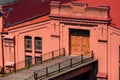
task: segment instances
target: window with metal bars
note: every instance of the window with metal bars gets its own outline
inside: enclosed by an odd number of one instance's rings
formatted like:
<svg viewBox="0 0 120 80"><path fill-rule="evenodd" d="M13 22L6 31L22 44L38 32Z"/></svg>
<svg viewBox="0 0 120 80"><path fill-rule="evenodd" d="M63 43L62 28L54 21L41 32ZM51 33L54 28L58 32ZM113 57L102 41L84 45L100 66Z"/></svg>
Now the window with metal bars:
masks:
<svg viewBox="0 0 120 80"><path fill-rule="evenodd" d="M29 36L25 36L25 50L32 50L32 38Z"/></svg>
<svg viewBox="0 0 120 80"><path fill-rule="evenodd" d="M35 50L37 51L42 50L42 38L38 37L35 37Z"/></svg>

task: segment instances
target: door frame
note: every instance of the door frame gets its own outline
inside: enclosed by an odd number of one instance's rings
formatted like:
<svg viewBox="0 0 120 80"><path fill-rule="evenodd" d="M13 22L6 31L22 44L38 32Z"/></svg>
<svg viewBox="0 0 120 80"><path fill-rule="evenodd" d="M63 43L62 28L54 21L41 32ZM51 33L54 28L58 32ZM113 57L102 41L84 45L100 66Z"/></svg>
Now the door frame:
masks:
<svg viewBox="0 0 120 80"><path fill-rule="evenodd" d="M73 54L71 52L71 30L84 30L89 31L89 39L90 37L90 30L88 29L81 29L69 28L69 32L68 30L69 34L69 42L68 40L69 44L69 47L68 45L69 49L68 52L69 50L69 55ZM90 39L89 40L90 42ZM90 46L90 43L89 44Z"/></svg>

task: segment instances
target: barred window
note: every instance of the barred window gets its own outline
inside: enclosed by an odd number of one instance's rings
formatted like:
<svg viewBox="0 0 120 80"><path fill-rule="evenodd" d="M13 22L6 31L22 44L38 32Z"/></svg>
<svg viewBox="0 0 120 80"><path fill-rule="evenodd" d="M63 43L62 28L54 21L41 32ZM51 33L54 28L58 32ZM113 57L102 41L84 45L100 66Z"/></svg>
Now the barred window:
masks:
<svg viewBox="0 0 120 80"><path fill-rule="evenodd" d="M41 63L42 61L42 57L35 57L35 63Z"/></svg>
<svg viewBox="0 0 120 80"><path fill-rule="evenodd" d="M42 50L42 38L36 37L35 38L35 50Z"/></svg>
<svg viewBox="0 0 120 80"><path fill-rule="evenodd" d="M25 36L25 49L32 49L32 38L29 36Z"/></svg>

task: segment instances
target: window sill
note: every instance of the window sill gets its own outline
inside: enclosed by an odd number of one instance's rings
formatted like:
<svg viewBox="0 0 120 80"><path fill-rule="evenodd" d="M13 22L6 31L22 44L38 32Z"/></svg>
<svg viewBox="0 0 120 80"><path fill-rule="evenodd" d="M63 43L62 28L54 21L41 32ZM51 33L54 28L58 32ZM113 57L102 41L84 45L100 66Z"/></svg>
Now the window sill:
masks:
<svg viewBox="0 0 120 80"><path fill-rule="evenodd" d="M35 50L35 53L41 53L42 55L42 50Z"/></svg>
<svg viewBox="0 0 120 80"><path fill-rule="evenodd" d="M30 49L26 49L25 52L32 52L32 50Z"/></svg>
<svg viewBox="0 0 120 80"><path fill-rule="evenodd" d="M99 39L98 42L105 42L106 44L107 40L103 40Z"/></svg>

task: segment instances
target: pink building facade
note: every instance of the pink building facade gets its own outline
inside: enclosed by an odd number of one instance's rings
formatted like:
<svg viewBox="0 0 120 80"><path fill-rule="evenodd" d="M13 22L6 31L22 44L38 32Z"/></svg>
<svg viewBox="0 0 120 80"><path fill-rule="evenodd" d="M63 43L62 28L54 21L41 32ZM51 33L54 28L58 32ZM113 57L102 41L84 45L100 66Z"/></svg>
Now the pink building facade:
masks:
<svg viewBox="0 0 120 80"><path fill-rule="evenodd" d="M0 40L1 47L0 48L0 56L2 57L0 61L0 66L2 66L3 68L3 58L4 60L4 67L14 65L14 63L18 63L25 60L26 59L31 59L31 63L34 64L36 59L32 60L32 57L33 58L40 59L40 55L42 55L45 53L63 48L65 48L66 52L66 56L73 55L81 55L79 54L89 55L92 50L94 53L95 58L98 59L98 73L102 73L107 74L108 78L108 80L119 80L120 78L119 64L120 48L120 29L115 26L111 24L111 19L109 14L110 10L109 6L90 7L87 3L75 2L66 3L62 4L58 2L51 2L50 7L51 5L51 10L50 15L48 15L41 17L13 26L7 28L3 28L2 25L2 15L1 18L1 25L0 29L1 33ZM22 66L16 64L16 68L19 69L25 67L24 63ZM42 60L47 60L45 59L51 56L49 56L42 58Z"/></svg>
<svg viewBox="0 0 120 80"><path fill-rule="evenodd" d="M68 55L73 55L76 53L73 51L77 51L78 55L79 54L83 53L84 55L87 51L86 50L90 51L93 50L96 59L97 57L98 61L98 72L100 72L104 73L108 75L108 80L119 80L119 52L119 45L120 43L119 38L120 30L110 23L111 21L111 19L109 13L109 6L90 7L85 3L73 2L71 5L70 3L59 5L61 6L60 11L58 7L59 3L56 7L54 6L56 5L52 4L52 10L50 16L50 18L54 21L56 21L53 23L58 23L57 25L65 26L63 28L64 31L60 31L64 33L63 40L64 42L63 46L66 48ZM89 31L88 40L90 41L87 41L87 38L82 37L84 38L81 39L82 33L82 31L81 31L81 35L78 38L78 35L70 35L70 30L72 29L76 29L76 34L77 34L77 30L81 30L88 30ZM83 36L87 37L86 36L86 35L83 35ZM82 49L81 46L79 46L82 44ZM76 46L73 45L77 44ZM89 49L86 48L89 47ZM74 41L76 42L71 42ZM87 35L87 31L86 32ZM85 45L84 43L85 41Z"/></svg>

